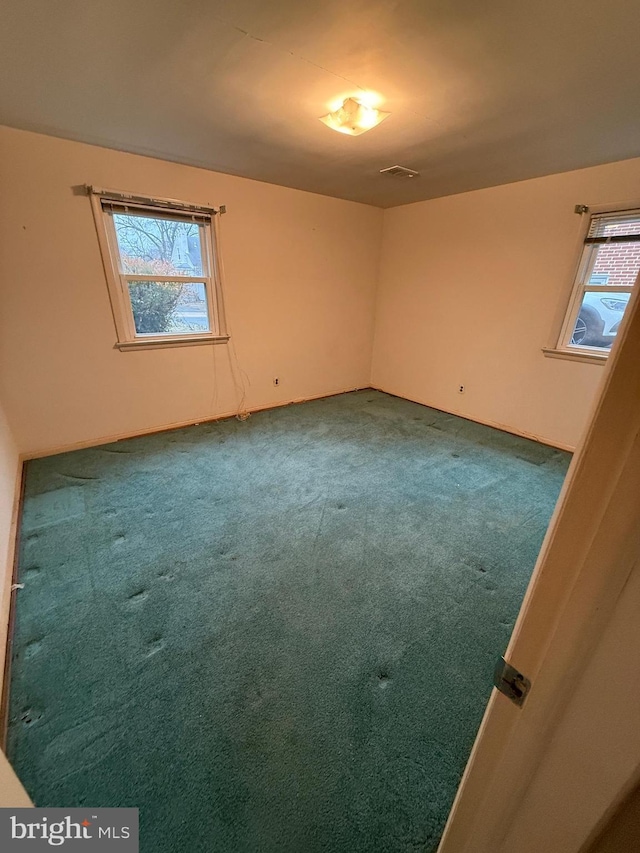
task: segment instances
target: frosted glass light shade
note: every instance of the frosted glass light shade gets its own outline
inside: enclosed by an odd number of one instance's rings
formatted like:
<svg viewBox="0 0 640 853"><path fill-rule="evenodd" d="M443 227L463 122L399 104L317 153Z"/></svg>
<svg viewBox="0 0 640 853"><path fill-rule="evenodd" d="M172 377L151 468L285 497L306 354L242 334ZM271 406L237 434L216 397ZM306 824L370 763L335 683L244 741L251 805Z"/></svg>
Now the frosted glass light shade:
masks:
<svg viewBox="0 0 640 853"><path fill-rule="evenodd" d="M319 118L322 122L332 129L342 133L354 136L359 135L378 125L391 114L381 111L361 103L353 98L347 98L337 110Z"/></svg>

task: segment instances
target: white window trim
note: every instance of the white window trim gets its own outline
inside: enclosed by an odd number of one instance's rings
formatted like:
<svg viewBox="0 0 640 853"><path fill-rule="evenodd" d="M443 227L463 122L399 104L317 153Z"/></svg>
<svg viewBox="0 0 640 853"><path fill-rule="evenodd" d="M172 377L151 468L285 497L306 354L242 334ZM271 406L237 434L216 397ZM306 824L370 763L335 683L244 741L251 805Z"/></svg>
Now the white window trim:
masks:
<svg viewBox="0 0 640 853"><path fill-rule="evenodd" d="M622 203L615 206L589 206L580 233L580 254L577 268L572 281L571 293L555 345L543 347L542 352L547 357L558 358L604 365L608 358L610 350L605 351L601 348L569 344L585 291L596 292L601 291L609 293L622 292L633 293L633 286L610 285L600 286L586 284L590 253L585 242L593 215L612 213L619 213L640 208L640 201Z"/></svg>
<svg viewBox="0 0 640 853"><path fill-rule="evenodd" d="M229 339L225 315L218 252L218 235L217 218L224 209L206 208L169 199L138 196L112 190L103 190L87 187L91 202L117 337L115 348L125 351L209 344L226 343ZM123 203L140 211L164 214L194 212L206 218L200 223L203 275L199 277L179 276L179 281L200 283L205 285L210 332L169 335L140 335L136 333L128 286L128 280L176 281L176 277L155 275L131 275L122 273L120 269L120 258L112 216L103 210L103 201Z"/></svg>
<svg viewBox="0 0 640 853"><path fill-rule="evenodd" d="M561 349L557 347L545 347L541 350L546 357L565 359L588 363L594 363L604 365L608 359L608 354L602 353L593 348L583 347L579 351L577 347Z"/></svg>

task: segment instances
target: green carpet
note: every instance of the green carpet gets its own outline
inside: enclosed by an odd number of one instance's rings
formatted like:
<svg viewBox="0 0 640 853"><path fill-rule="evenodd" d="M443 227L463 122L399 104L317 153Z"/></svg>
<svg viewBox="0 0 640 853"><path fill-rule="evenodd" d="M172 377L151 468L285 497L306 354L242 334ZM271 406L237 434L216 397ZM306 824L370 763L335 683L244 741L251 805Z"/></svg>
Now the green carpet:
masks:
<svg viewBox="0 0 640 853"><path fill-rule="evenodd" d="M569 462L568 454L374 391L363 391L256 414L244 423L231 419L29 462L20 545L20 583L12 676L9 756L38 806L139 806L142 853L360 853L435 850L491 689L493 665L506 644Z"/></svg>

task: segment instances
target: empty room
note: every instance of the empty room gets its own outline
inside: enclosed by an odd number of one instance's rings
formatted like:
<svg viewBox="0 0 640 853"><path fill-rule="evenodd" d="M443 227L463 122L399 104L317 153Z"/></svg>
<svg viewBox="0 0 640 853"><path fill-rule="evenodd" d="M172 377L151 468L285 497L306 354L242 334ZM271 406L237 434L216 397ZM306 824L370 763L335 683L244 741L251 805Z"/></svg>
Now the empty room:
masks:
<svg viewBox="0 0 640 853"><path fill-rule="evenodd" d="M0 720L0 849L101 848L148 853L590 853L634 849L638 838L640 649L640 308L635 310L640 257L640 131L637 11L629 0L600 4L426 2L237 2L4 0L0 41L0 528L2 698Z"/></svg>

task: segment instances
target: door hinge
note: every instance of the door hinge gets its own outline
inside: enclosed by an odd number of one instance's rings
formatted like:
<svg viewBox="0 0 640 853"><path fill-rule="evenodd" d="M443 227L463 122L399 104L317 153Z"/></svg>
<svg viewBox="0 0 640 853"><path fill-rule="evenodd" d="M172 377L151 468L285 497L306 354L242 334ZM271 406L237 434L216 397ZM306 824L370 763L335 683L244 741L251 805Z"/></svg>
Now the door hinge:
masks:
<svg viewBox="0 0 640 853"><path fill-rule="evenodd" d="M518 671L512 666L501 656L498 660L494 672L494 684L496 688L520 707L522 706L531 686L531 681Z"/></svg>

